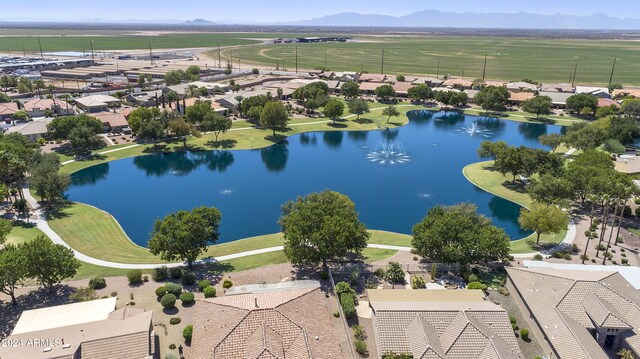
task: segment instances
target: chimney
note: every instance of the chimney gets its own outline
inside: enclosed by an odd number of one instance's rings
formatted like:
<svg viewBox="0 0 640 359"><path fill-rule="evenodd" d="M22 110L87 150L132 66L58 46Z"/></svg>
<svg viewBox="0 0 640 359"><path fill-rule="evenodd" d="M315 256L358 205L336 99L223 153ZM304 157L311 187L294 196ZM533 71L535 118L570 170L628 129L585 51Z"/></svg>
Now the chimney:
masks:
<svg viewBox="0 0 640 359"><path fill-rule="evenodd" d="M255 304L255 308L259 308L257 298L258 297L254 297Z"/></svg>

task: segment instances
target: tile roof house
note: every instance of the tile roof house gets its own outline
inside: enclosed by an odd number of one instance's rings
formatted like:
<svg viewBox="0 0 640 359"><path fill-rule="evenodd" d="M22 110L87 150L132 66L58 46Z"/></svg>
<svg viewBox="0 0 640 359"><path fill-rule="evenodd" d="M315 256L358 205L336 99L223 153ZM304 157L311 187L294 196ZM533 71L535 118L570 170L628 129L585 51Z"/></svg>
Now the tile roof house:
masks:
<svg viewBox="0 0 640 359"><path fill-rule="evenodd" d="M576 90L575 89L573 85L569 83L552 83L548 84L542 84L540 90L540 91L545 92L555 92L572 93Z"/></svg>
<svg viewBox="0 0 640 359"><path fill-rule="evenodd" d="M119 113L107 112L101 112L91 115L101 121L106 129L109 131L115 129L122 129L129 126L126 118L124 114Z"/></svg>
<svg viewBox="0 0 640 359"><path fill-rule="evenodd" d="M360 91L364 93L374 93L375 90L379 87L387 84L380 82L361 82L359 86Z"/></svg>
<svg viewBox="0 0 640 359"><path fill-rule="evenodd" d="M609 92L608 88L599 87L581 86L576 86L575 93L578 94L589 94L594 96L598 98L611 98L611 94Z"/></svg>
<svg viewBox="0 0 640 359"><path fill-rule="evenodd" d="M612 93L613 98L625 97L627 96L636 98L640 98L640 89L636 88L627 88L623 89L614 89Z"/></svg>
<svg viewBox="0 0 640 359"><path fill-rule="evenodd" d="M543 91L539 91L539 96L546 96L551 98L552 100L552 104L556 107L564 107L566 106L566 102L568 98L574 95L573 93L567 92L559 92L551 91L547 92Z"/></svg>
<svg viewBox="0 0 640 359"><path fill-rule="evenodd" d="M75 99L76 104L79 108L88 113L92 113L103 112L108 111L108 107L112 106L116 106L120 104L120 100L112 96L106 95L92 95L88 96Z"/></svg>
<svg viewBox="0 0 640 359"><path fill-rule="evenodd" d="M31 118L44 117L46 110L52 110L56 115L60 116L73 115L74 113L73 108L68 103L60 99L46 98L42 99L36 98L23 104L24 109Z"/></svg>
<svg viewBox="0 0 640 359"><path fill-rule="evenodd" d="M445 80L437 78L429 77L420 77L413 81L414 86L415 85L420 84L426 84L430 86L431 87L438 87L442 85L444 81Z"/></svg>
<svg viewBox="0 0 640 359"><path fill-rule="evenodd" d="M47 125L51 122L51 119L37 119L39 120L30 121L16 126L10 127L5 131L8 133L19 133L25 136L29 141L33 142L37 141L40 137L46 137L48 133Z"/></svg>
<svg viewBox="0 0 640 359"><path fill-rule="evenodd" d="M0 346L0 358L9 358L51 359L55 358L82 359L86 358L97 359L123 358L142 359L153 358L155 351L155 335L153 331L152 313L139 308L127 307L115 310L115 298L103 299L57 306L23 312L12 334L7 339L16 343L25 343L25 345L13 346ZM27 345L34 338L38 339L38 344Z"/></svg>
<svg viewBox="0 0 640 359"><path fill-rule="evenodd" d="M200 300L197 304L190 357L194 358L229 359L294 358L301 359L321 358L328 359L344 357L339 346L330 319L333 308L328 308L325 296L316 281L312 286L297 287L295 281L289 288L266 284L263 289L254 288L235 294L226 294L222 297Z"/></svg>
<svg viewBox="0 0 640 359"><path fill-rule="evenodd" d="M606 352L615 352L623 348L630 349L636 357L640 354L640 293L618 272L576 270L548 268L507 268L508 278L508 287L525 315L532 318L531 324L537 337L544 340L543 344L559 358L579 358L592 359L609 358Z"/></svg>
<svg viewBox="0 0 640 359"><path fill-rule="evenodd" d="M598 98L597 101L598 99L597 107L601 107L614 106L618 108L620 107L620 104L616 101L610 98Z"/></svg>
<svg viewBox="0 0 640 359"><path fill-rule="evenodd" d="M515 82L511 82L506 85L506 88L511 91L519 92L526 91L534 92L538 91L538 87L537 85L526 82L521 81L517 81Z"/></svg>
<svg viewBox="0 0 640 359"><path fill-rule="evenodd" d="M16 103L12 102L7 102L9 103L0 103L0 120L3 120L12 119L14 114L19 111L18 105Z"/></svg>
<svg viewBox="0 0 640 359"><path fill-rule="evenodd" d="M509 91L509 103L518 104L520 104L525 101L531 99L535 97L535 94L532 92L519 92Z"/></svg>
<svg viewBox="0 0 640 359"><path fill-rule="evenodd" d="M409 354L414 358L441 359L503 359L507 358L518 359L524 358L519 348L506 311L497 305L485 300L483 292L472 290L419 290L409 291L383 290L368 290L369 301L372 312L375 338L380 356L386 353Z"/></svg>
<svg viewBox="0 0 640 359"><path fill-rule="evenodd" d="M386 75L382 74L372 74L362 73L358 79L358 81L363 82L376 82L380 83L385 81L386 77Z"/></svg>
<svg viewBox="0 0 640 359"><path fill-rule="evenodd" d="M411 82L395 82L392 86L397 95L407 95L410 88L414 87L413 83Z"/></svg>
<svg viewBox="0 0 640 359"><path fill-rule="evenodd" d="M469 80L458 78L449 78L443 82L442 86L463 90L466 89L471 89L473 82Z"/></svg>

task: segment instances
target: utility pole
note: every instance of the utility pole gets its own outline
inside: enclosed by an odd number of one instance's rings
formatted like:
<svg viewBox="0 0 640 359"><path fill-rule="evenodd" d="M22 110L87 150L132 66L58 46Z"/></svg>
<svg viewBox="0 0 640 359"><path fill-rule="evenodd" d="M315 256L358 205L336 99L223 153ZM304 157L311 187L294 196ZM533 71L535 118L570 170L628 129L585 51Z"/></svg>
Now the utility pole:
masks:
<svg viewBox="0 0 640 359"><path fill-rule="evenodd" d="M41 57L43 59L44 59L42 47L41 42L40 36L38 36L38 41Z"/></svg>
<svg viewBox="0 0 640 359"><path fill-rule="evenodd" d="M90 40L91 50L91 54L92 62L95 62L95 56L93 44L93 40Z"/></svg>
<svg viewBox="0 0 640 359"><path fill-rule="evenodd" d="M462 79L464 79L465 72L465 68L463 65L462 70Z"/></svg>
<svg viewBox="0 0 640 359"><path fill-rule="evenodd" d="M484 83L486 73L487 57L487 53L485 53L484 65L483 70L482 80Z"/></svg>
<svg viewBox="0 0 640 359"><path fill-rule="evenodd" d="M296 45L295 50L295 72L298 73L298 49Z"/></svg>
<svg viewBox="0 0 640 359"><path fill-rule="evenodd" d="M151 44L149 40L149 51L150 61L151 65L154 65L152 50Z"/></svg>
<svg viewBox="0 0 640 359"><path fill-rule="evenodd" d="M220 45L218 42L217 46L218 50L218 68L221 68L221 56Z"/></svg>
<svg viewBox="0 0 640 359"><path fill-rule="evenodd" d="M382 52L381 65L381 74L384 74L384 59L385 51L383 48Z"/></svg>
<svg viewBox="0 0 640 359"><path fill-rule="evenodd" d="M439 79L439 72L440 60L438 57L437 61L437 65L436 78Z"/></svg>
<svg viewBox="0 0 640 359"><path fill-rule="evenodd" d="M617 57L614 57L613 65L612 68L610 76L609 83L608 85L611 85L613 77L616 64Z"/></svg>
<svg viewBox="0 0 640 359"><path fill-rule="evenodd" d="M364 71L364 66L362 62L361 65L361 73L360 71L361 75Z"/></svg>
<svg viewBox="0 0 640 359"><path fill-rule="evenodd" d="M24 43L22 44L23 50L23 57L26 57L26 52L25 48Z"/></svg>
<svg viewBox="0 0 640 359"><path fill-rule="evenodd" d="M576 62L574 69L572 81L571 82L572 86L575 86L575 81L577 70L578 63Z"/></svg>
<svg viewBox="0 0 640 359"><path fill-rule="evenodd" d="M233 68L233 50L231 50L230 55L231 71Z"/></svg>

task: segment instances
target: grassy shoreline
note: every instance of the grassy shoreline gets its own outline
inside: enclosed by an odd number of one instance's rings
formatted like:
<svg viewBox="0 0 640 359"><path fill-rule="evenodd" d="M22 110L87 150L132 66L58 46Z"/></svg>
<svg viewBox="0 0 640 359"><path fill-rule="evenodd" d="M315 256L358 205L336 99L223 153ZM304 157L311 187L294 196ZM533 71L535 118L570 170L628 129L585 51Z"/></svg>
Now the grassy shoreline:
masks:
<svg viewBox="0 0 640 359"><path fill-rule="evenodd" d="M490 169L494 161L486 161L470 164L463 168L463 174L468 181L481 189L494 195L508 200L526 208L530 207L533 201L529 195L525 193L520 193L507 188L502 184L510 178ZM511 254L517 254L538 252L535 248L535 233L527 237L517 240L511 241ZM540 243L551 243L556 244L562 242L566 234L566 230L556 234L543 234L540 239Z"/></svg>

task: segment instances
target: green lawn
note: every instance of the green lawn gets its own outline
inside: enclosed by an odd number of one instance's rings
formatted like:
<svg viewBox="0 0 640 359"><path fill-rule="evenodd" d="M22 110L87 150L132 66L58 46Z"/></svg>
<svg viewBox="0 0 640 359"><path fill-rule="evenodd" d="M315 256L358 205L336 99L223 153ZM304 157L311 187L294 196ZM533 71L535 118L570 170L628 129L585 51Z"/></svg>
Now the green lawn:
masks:
<svg viewBox="0 0 640 359"><path fill-rule="evenodd" d="M509 181L512 179L497 172L490 170L493 161L470 164L463 169L463 173L469 181L478 187L488 192L511 201L525 207L529 207L533 201L528 194L514 191L504 186L505 181ZM534 252L535 238L535 233L525 238L517 240L511 241L511 253L513 254ZM560 243L566 235L566 230L556 234L543 234L540 239L540 243Z"/></svg>
<svg viewBox="0 0 640 359"><path fill-rule="evenodd" d="M365 71L378 74L381 70L381 53L385 49L385 60L384 69L386 74L432 74L462 76L472 79L482 77L485 54L488 55L486 77L490 79L517 80L528 78L543 82L566 82L576 63L580 64L575 78L578 83L608 84L614 55L618 58L613 81L631 85L640 85L640 54L634 41L613 40L539 39L503 37L397 36L356 36L360 41L342 43L286 44L265 44L224 49L223 57L230 58L233 51L233 59L241 58L243 63L253 63L275 68L277 62L289 69L294 69L297 47L298 67L308 69L324 67L325 53L327 60L326 66L333 71ZM217 55L217 51L212 51L210 56Z"/></svg>
<svg viewBox="0 0 640 359"><path fill-rule="evenodd" d="M10 243L15 245L32 240L39 235L44 235L44 233L32 224L27 223L19 221L14 221L12 230L7 237L6 243Z"/></svg>
<svg viewBox="0 0 640 359"><path fill-rule="evenodd" d="M386 259L392 257L398 253L398 251L394 250L383 249L373 248L365 248L362 253L365 258L365 263L370 263Z"/></svg>

